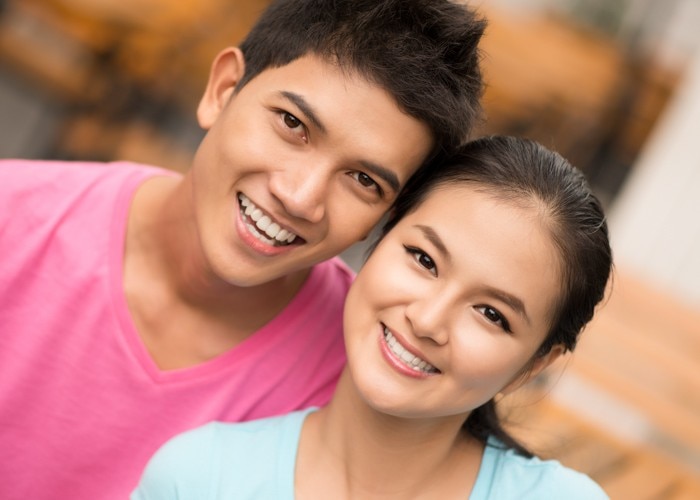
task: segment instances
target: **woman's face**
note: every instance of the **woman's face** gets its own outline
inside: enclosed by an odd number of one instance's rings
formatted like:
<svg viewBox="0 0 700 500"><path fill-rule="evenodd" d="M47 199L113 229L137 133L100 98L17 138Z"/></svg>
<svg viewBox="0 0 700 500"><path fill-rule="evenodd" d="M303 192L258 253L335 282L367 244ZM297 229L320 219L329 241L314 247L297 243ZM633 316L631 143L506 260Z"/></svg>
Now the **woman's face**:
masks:
<svg viewBox="0 0 700 500"><path fill-rule="evenodd" d="M418 209L401 220L377 247L359 274L348 295L345 312L345 334L349 368L359 392L369 405L385 413L408 418L454 417L465 418L470 411L486 402L499 392L508 392L551 362L561 351L557 348L543 358L532 358L548 332L556 299L560 291L559 255L535 205L500 200L467 184L456 186L442 186L433 191Z"/></svg>

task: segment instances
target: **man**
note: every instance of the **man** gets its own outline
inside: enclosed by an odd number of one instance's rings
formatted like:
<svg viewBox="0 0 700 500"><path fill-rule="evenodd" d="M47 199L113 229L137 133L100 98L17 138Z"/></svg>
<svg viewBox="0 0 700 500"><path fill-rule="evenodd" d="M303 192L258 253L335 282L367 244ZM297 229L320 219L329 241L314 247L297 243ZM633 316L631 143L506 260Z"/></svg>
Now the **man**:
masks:
<svg viewBox="0 0 700 500"><path fill-rule="evenodd" d="M342 305L352 273L334 256L367 234L392 203L409 177L430 159L452 148L465 138L478 113L481 87L477 46L485 24L463 5L441 0L281 0L267 9L240 48L226 48L216 58L196 116L207 132L186 175L182 177L143 165L7 161L0 166L0 206L4 217L0 239L0 440L5 448L0 461L0 498L125 498L133 488L147 459L171 436L211 420L248 420L328 402L344 361L341 328Z"/></svg>

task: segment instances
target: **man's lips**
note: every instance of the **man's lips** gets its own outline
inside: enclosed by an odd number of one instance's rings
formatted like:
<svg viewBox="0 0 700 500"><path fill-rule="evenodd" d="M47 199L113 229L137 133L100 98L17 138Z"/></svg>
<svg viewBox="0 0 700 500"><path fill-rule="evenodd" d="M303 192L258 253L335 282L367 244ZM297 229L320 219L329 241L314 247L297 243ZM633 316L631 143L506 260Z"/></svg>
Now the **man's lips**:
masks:
<svg viewBox="0 0 700 500"><path fill-rule="evenodd" d="M301 244L304 240L294 233L289 230L284 228L268 214L263 211L258 207L248 198L243 193L239 193L238 196L241 218L251 234L263 243L271 246L280 247L288 246L294 244Z"/></svg>

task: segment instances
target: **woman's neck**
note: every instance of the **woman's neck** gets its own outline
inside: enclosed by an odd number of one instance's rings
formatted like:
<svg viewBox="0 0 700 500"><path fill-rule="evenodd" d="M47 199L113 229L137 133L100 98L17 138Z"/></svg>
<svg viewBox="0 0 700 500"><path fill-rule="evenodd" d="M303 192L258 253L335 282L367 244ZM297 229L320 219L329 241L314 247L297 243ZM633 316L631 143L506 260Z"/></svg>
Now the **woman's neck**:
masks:
<svg viewBox="0 0 700 500"><path fill-rule="evenodd" d="M440 498L467 498L476 479L484 447L476 440L468 437L460 430L463 419L459 417L432 419L406 419L383 414L371 408L359 397L347 369L342 376L332 402L326 407L308 417L302 433L296 471L297 499L327 498L397 499Z"/></svg>

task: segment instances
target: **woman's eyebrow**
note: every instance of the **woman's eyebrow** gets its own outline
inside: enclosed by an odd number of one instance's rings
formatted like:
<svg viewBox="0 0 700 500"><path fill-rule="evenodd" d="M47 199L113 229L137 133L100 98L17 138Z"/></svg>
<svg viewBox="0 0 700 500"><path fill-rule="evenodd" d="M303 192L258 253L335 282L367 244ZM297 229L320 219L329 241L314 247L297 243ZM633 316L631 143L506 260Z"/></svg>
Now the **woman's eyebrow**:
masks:
<svg viewBox="0 0 700 500"><path fill-rule="evenodd" d="M444 243L437 233L434 229L428 226L418 224L414 226L422 232L425 238L429 240L446 259L450 260L451 256Z"/></svg>
<svg viewBox="0 0 700 500"><path fill-rule="evenodd" d="M486 287L484 291L487 294L505 303L526 321L527 325L532 325L528 315L523 301L514 295L493 287Z"/></svg>

